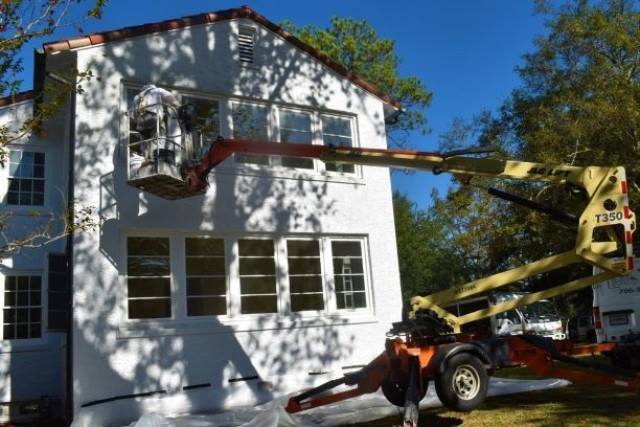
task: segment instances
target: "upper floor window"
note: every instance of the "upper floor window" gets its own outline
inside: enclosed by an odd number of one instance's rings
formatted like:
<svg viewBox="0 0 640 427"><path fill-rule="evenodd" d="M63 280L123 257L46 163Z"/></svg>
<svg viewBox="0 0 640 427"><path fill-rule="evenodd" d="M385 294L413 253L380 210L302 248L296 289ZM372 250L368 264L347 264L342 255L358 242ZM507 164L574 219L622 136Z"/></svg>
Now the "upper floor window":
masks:
<svg viewBox="0 0 640 427"><path fill-rule="evenodd" d="M15 150L11 150L9 154L9 170L7 199L7 204L25 206L44 206L45 179L45 154L41 152Z"/></svg>
<svg viewBox="0 0 640 427"><path fill-rule="evenodd" d="M353 119L345 116L322 114L315 112L275 107L274 116L278 119L272 123L270 110L267 106L255 104L232 102L232 116L233 138L242 139L260 140L274 143L281 142L312 145L325 145L354 146L354 140L352 128ZM325 163L312 159L277 156L255 155L243 155L235 155L235 161L241 163L259 165L280 166L293 169L326 171L344 174L355 174L355 165L347 164ZM271 139L270 135L277 135Z"/></svg>
<svg viewBox="0 0 640 427"><path fill-rule="evenodd" d="M307 112L302 112L279 109L279 129L281 142L311 145L313 141L312 126L312 121L311 114ZM314 169L314 159L300 158L290 158L284 157L281 161L282 166L294 168L307 169Z"/></svg>
<svg viewBox="0 0 640 427"><path fill-rule="evenodd" d="M233 138L237 139L258 140L269 141L269 110L266 106L233 102L232 107ZM270 164L269 158L264 156L252 155L235 155L235 161L241 163L248 163L262 165L266 165Z"/></svg>
<svg viewBox="0 0 640 427"><path fill-rule="evenodd" d="M29 339L40 338L42 334L42 327L41 276L5 276L5 282L3 316L3 337L5 340L10 339Z"/></svg>
<svg viewBox="0 0 640 427"><path fill-rule="evenodd" d="M188 115L179 114L180 118L189 117L187 121L182 121L176 130L177 118L172 116L171 126L167 125L168 139L180 142L181 149L175 158L184 161L199 160L206 156L211 145L219 136L276 143L289 143L307 145L316 145L355 146L355 119L349 116L270 104L211 97L205 94L187 93L181 96L182 112L188 112ZM273 155L235 154L232 161L238 164L280 168L279 173L284 170L293 170L325 172L331 174L352 175L356 173L356 167L351 164L326 163L316 159ZM140 151L143 142L136 128L136 122L129 117L129 147L132 152ZM139 90L127 89L126 94L128 107L130 112L134 109L133 100ZM179 139L177 132L182 135Z"/></svg>
<svg viewBox="0 0 640 427"><path fill-rule="evenodd" d="M333 115L327 115L323 114L321 117L323 144L326 145L353 147L353 139L351 125L351 120L347 118ZM355 173L355 166L352 164L346 164L326 163L325 167L327 171L332 171L346 173Z"/></svg>

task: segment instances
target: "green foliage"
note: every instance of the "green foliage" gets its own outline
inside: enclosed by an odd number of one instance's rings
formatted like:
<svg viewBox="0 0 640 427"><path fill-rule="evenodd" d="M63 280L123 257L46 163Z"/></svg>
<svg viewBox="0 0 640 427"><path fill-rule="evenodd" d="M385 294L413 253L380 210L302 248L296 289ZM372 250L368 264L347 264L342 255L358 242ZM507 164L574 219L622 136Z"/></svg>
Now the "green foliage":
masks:
<svg viewBox="0 0 640 427"><path fill-rule="evenodd" d="M19 91L22 82L18 77L23 70L22 58L28 43L39 38L53 35L59 28L72 27L78 34L82 32L81 24L87 20L99 18L108 0L0 0L0 97L13 96ZM98 225L91 213L91 208L72 201L68 206L63 206L64 213L58 217L51 213L35 209L28 213L34 224L29 230L18 230L10 225L15 214L9 210L0 212L0 258L11 252L27 248L37 248L65 237L75 231L85 231ZM63 107L72 93L82 93L82 82L93 77L91 70L82 71L73 69L66 74L50 75L40 93L36 93L34 101L37 106L33 114L27 117L20 123L13 122L0 126L0 166L4 167L7 153L6 146L30 135L42 136L45 128L43 124Z"/></svg>
<svg viewBox="0 0 640 427"><path fill-rule="evenodd" d="M366 20L358 21L348 18L333 17L331 21L331 28L323 29L313 26L299 27L289 21L280 22L281 26L312 47L325 54L334 61L342 65L345 69L370 83L402 105L403 113L397 122L387 126L387 132L392 143L398 146L405 146L409 131L428 132L424 110L431 103L432 95L418 77L410 77L402 78L398 76L398 67L401 61L394 52L395 46L393 40L380 38Z"/></svg>
<svg viewBox="0 0 640 427"><path fill-rule="evenodd" d="M64 27L73 27L79 33L83 32L80 25L88 19L100 18L102 11L108 0L6 0L0 2L0 98L17 92L22 82L16 77L23 69L21 53L26 44L34 39L52 35L58 29Z"/></svg>
<svg viewBox="0 0 640 427"><path fill-rule="evenodd" d="M405 299L415 295L428 294L440 289L443 276L441 273L447 257L446 242L442 233L443 228L424 211L419 210L416 205L408 199L406 195L395 192L393 198L395 224L400 274L403 293Z"/></svg>
<svg viewBox="0 0 640 427"><path fill-rule="evenodd" d="M578 165L625 166L633 187L640 174L640 165L637 161L640 142L640 17L636 1L622 0L593 1L579 0L561 4L539 1L539 12L547 14L548 35L536 39L535 50L523 56L524 63L518 70L522 83L501 107L495 116L485 112L467 122L457 121L443 139L445 150L473 145L497 147L509 157L552 164L563 163ZM463 271L466 277L471 278L530 262L564 251L573 246L576 238L574 230L551 220L548 215L481 196L479 188L454 185L445 199L438 199L435 204L439 216L446 216L445 212L455 212L455 218L449 218L444 222L452 225L452 244L460 245L460 254L466 254ZM585 201L584 195L566 186L501 182L502 190L533 200L546 207L570 213L580 213ZM538 276L519 285L530 291L543 289L591 274L589 266L573 267ZM583 312L590 305L591 291L587 289L557 300L564 312L573 314ZM481 188L496 184L486 179L474 179L467 183ZM638 191L631 193L632 209L637 210L640 195ZM486 216L494 218L494 222L483 220Z"/></svg>

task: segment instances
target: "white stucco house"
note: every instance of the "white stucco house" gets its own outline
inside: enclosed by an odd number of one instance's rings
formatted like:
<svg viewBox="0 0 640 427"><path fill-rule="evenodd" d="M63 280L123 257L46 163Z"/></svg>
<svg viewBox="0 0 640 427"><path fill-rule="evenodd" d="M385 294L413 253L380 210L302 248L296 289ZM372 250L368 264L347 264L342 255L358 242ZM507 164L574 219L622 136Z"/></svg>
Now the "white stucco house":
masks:
<svg viewBox="0 0 640 427"><path fill-rule="evenodd" d="M35 86L64 79L66 71L91 69L94 77L82 83L84 92L71 96L65 108L46 124L45 135L26 137L10 146L10 163L0 170L3 210L13 212L18 225L29 228L42 219L27 215L30 211L59 212L66 201L75 200L92 207L101 226L36 250L21 250L2 259L2 334L0 391L4 418L20 409L8 402L38 402L45 395L77 426L123 425L150 411L171 414L220 411L231 406L256 404L280 395L328 381L369 362L383 350L385 334L400 317L402 307L394 229L390 171L384 167L346 166L282 157L234 156L210 173L207 193L171 201L131 184L131 146L138 137L129 115L134 97L147 82L177 93L182 103L197 104L200 130L189 136L195 141L203 134L316 144L334 144L386 148L385 119L398 110L396 102L247 7L243 7L47 43L36 55ZM5 124L33 108L33 93L0 104L0 118Z"/></svg>

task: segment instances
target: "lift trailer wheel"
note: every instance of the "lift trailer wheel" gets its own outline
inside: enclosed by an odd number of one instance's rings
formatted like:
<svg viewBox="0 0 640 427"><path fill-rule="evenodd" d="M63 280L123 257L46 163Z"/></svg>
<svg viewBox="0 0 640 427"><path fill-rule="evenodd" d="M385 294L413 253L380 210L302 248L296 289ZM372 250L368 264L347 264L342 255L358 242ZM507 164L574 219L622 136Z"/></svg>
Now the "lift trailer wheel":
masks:
<svg viewBox="0 0 640 427"><path fill-rule="evenodd" d="M467 412L471 411L483 402L487 394L489 380L489 376L482 362L475 356L469 353L461 353L453 356L445 362L446 366L443 372L435 377L435 384L436 394L444 406L454 411Z"/></svg>

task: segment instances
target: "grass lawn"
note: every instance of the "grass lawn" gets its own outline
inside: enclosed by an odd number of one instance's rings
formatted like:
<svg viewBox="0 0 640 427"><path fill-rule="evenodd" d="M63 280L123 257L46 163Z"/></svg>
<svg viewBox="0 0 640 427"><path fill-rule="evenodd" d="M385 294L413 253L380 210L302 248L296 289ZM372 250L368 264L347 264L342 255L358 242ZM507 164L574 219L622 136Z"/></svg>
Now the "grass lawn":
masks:
<svg viewBox="0 0 640 427"><path fill-rule="evenodd" d="M474 427L500 427L504 426L533 427L614 427L640 427L640 394L618 387L610 387L579 383L574 383L565 387L487 398L483 404L470 413L452 412L442 407L428 409L420 412L419 427L451 427L455 426ZM540 379L532 374L525 368L514 368L498 372L495 376L500 377L523 379ZM398 416L372 422L353 425L360 427L402 427L402 417Z"/></svg>

